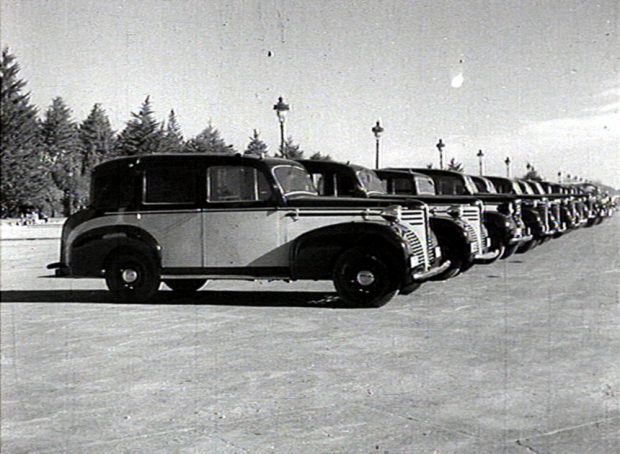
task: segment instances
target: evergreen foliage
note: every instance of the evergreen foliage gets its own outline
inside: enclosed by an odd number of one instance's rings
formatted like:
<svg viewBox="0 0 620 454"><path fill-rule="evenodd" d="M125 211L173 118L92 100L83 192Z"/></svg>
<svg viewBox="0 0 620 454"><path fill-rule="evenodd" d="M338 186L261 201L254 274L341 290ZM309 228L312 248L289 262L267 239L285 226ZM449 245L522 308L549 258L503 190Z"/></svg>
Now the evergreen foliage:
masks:
<svg viewBox="0 0 620 454"><path fill-rule="evenodd" d="M285 141L283 145L282 152L282 157L289 159L302 159L304 151L300 149L300 145L293 142L293 139L290 135Z"/></svg>
<svg viewBox="0 0 620 454"><path fill-rule="evenodd" d="M89 175L90 171L99 163L110 157L114 151L115 137L109 119L104 111L99 104L95 104L88 116L79 126L79 136L82 152L82 161L80 171L81 175L85 176Z"/></svg>
<svg viewBox="0 0 620 454"><path fill-rule="evenodd" d="M528 166L528 171L524 174L522 178L527 180L542 181L543 181L542 178L535 168L531 165Z"/></svg>
<svg viewBox="0 0 620 454"><path fill-rule="evenodd" d="M232 145L227 145L221 137L220 133L210 122L205 129L195 137L188 141L185 146L185 151L189 152L206 153L210 153L231 154L235 151Z"/></svg>
<svg viewBox="0 0 620 454"><path fill-rule="evenodd" d="M159 151L163 135L164 135L161 126L154 117L150 101L150 96L147 96L138 113L132 113L132 118L128 121L124 130L119 134L116 145L116 151L119 155L126 156L131 156L141 154L151 154Z"/></svg>
<svg viewBox="0 0 620 454"><path fill-rule="evenodd" d="M259 156L259 157L267 155L268 151L267 145L260 139L258 130L254 129L253 134L250 138L250 142L248 144L244 154L247 155Z"/></svg>
<svg viewBox="0 0 620 454"><path fill-rule="evenodd" d="M309 157L311 158L309 159L314 160L333 161L332 157L328 154L323 155L323 154L319 152L316 152Z"/></svg>
<svg viewBox="0 0 620 454"><path fill-rule="evenodd" d="M162 123L161 131L162 137L160 144L160 148L159 152L166 153L177 153L183 151L184 141L180 126L179 125L174 110L172 109L169 114L168 119L165 125Z"/></svg>
<svg viewBox="0 0 620 454"><path fill-rule="evenodd" d="M71 111L60 97L55 97L47 110L41 125L44 159L51 167L51 180L62 194L60 201L54 195L56 191L48 191L48 199L52 206L52 212L59 208L56 202L60 202L63 214L67 217L84 203L86 198L84 177L82 171L83 154L77 125L71 118Z"/></svg>
<svg viewBox="0 0 620 454"><path fill-rule="evenodd" d="M447 169L448 170L463 173L464 169L462 163L456 161L455 158L451 158L448 164Z"/></svg>
<svg viewBox="0 0 620 454"><path fill-rule="evenodd" d="M46 183L46 169L41 159L40 148L41 141L39 124L37 120L37 110L30 102L30 94L24 91L26 82L18 77L20 69L15 56L4 48L0 62L0 78L1 82L0 97L0 149L1 169L0 192L0 206L3 214L17 215L21 206L30 205L42 207L44 200L43 190Z"/></svg>

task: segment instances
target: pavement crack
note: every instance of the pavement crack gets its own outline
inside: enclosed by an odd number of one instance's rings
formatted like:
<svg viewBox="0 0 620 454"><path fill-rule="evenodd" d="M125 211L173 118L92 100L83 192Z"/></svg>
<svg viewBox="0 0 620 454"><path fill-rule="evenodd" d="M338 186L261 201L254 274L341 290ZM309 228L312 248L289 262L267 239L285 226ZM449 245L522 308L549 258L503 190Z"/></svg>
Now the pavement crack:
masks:
<svg viewBox="0 0 620 454"><path fill-rule="evenodd" d="M516 444L525 448L530 452L537 454L541 454L536 450L532 447L526 444L520 440L516 440Z"/></svg>
<svg viewBox="0 0 620 454"><path fill-rule="evenodd" d="M413 421L420 423L425 424L435 429L450 433L456 434L464 436L471 438L477 438L474 434L461 430L447 427L434 423L430 421L415 417L416 416L398 414L387 410L376 408L370 405L363 403L358 404L363 406L373 411L393 416L402 419Z"/></svg>

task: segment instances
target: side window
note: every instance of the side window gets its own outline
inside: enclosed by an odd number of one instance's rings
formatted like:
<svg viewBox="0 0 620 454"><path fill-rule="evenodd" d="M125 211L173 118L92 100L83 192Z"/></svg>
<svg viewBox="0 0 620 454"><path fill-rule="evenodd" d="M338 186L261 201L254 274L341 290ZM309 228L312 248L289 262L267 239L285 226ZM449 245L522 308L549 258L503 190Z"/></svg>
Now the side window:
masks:
<svg viewBox="0 0 620 454"><path fill-rule="evenodd" d="M351 196L355 195L355 182L352 176L347 174L336 174L336 181L337 195L342 196Z"/></svg>
<svg viewBox="0 0 620 454"><path fill-rule="evenodd" d="M408 178L398 178L394 180L394 192L397 194L406 194L410 195L415 193L412 180Z"/></svg>
<svg viewBox="0 0 620 454"><path fill-rule="evenodd" d="M440 177L436 182L436 186L438 194L445 195L463 195L467 194L464 184L460 179L452 177Z"/></svg>
<svg viewBox="0 0 620 454"><path fill-rule="evenodd" d="M266 201L270 199L272 195L272 190L265 175L257 169L249 166L213 166L208 168L207 173L207 196L209 202L257 202Z"/></svg>
<svg viewBox="0 0 620 454"><path fill-rule="evenodd" d="M145 170L144 191L143 200L145 204L193 204L197 202L198 187L197 182L197 171L191 167L173 166L162 166L149 167Z"/></svg>
<svg viewBox="0 0 620 454"><path fill-rule="evenodd" d="M319 173L312 173L311 177L319 195L328 196L334 195L334 180L333 175L326 175Z"/></svg>

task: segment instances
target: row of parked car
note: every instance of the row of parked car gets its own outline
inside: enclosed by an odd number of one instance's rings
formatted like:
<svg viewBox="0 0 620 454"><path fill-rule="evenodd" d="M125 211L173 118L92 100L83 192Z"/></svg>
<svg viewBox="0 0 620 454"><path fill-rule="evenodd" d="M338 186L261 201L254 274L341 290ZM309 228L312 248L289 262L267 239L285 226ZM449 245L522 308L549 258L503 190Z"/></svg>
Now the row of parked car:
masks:
<svg viewBox="0 0 620 454"><path fill-rule="evenodd" d="M562 184L495 177L478 177L450 171L422 168L395 168L372 170L361 166L330 161L277 159L230 155L180 154L139 156L115 159L96 166L92 176L90 206L68 218L63 227L59 262L47 266L63 277L103 277L115 298L125 301L147 301L159 288L162 281L174 291L185 294L199 290L209 279L332 280L341 300L353 306L381 306L397 294L410 294L426 281L450 279L477 264L489 264L529 250L578 228L596 225L614 213L615 201L591 184Z"/></svg>

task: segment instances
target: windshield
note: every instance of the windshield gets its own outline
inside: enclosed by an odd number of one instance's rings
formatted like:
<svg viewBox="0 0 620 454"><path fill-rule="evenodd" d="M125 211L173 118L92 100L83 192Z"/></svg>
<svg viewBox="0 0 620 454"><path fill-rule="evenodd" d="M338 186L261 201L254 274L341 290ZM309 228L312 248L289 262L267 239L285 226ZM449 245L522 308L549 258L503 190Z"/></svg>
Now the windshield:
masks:
<svg viewBox="0 0 620 454"><path fill-rule="evenodd" d="M364 169L356 172L356 175L360 183L367 193L373 193L386 194L386 183L379 179L375 172L369 169Z"/></svg>
<svg viewBox="0 0 620 454"><path fill-rule="evenodd" d="M472 178L474 182L477 189L476 193L482 194L489 193L489 191L486 185L484 180L481 178Z"/></svg>
<svg viewBox="0 0 620 454"><path fill-rule="evenodd" d="M311 177L305 169L297 166L284 165L282 166L278 166L273 169L273 173L285 196L296 194L318 195L313 183Z"/></svg>
<svg viewBox="0 0 620 454"><path fill-rule="evenodd" d="M469 192L469 194L473 194L477 193L477 189L475 184L470 176L464 174L465 184Z"/></svg>
<svg viewBox="0 0 620 454"><path fill-rule="evenodd" d="M521 187L517 182L513 182L512 184L513 188L515 194L518 194L521 195L526 193L521 189Z"/></svg>
<svg viewBox="0 0 620 454"><path fill-rule="evenodd" d="M546 191L545 191L540 183L532 181L533 182L529 182L529 185L533 188L534 192L540 195L542 195L546 194Z"/></svg>
<svg viewBox="0 0 620 454"><path fill-rule="evenodd" d="M524 193L530 195L534 195L535 193L529 185L529 184L523 181L519 181L519 186L521 186L523 190Z"/></svg>
<svg viewBox="0 0 620 454"><path fill-rule="evenodd" d="M488 192L488 193L495 194L498 192L495 187L493 183L489 180L485 178L481 178L485 185Z"/></svg>
<svg viewBox="0 0 620 454"><path fill-rule="evenodd" d="M419 177L415 177L417 188L417 194L420 195L428 194L431 195L435 195L435 188L433 180L430 178Z"/></svg>

